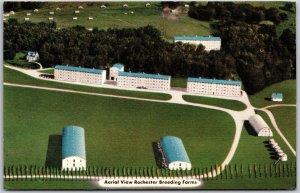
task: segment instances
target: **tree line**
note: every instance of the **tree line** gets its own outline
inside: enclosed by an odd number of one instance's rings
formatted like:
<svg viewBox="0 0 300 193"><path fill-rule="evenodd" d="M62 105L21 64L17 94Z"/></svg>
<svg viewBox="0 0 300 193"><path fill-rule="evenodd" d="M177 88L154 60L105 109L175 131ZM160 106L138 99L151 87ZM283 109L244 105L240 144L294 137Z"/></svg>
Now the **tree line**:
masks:
<svg viewBox="0 0 300 193"><path fill-rule="evenodd" d="M140 72L171 75L173 77L200 77L222 79L241 80L246 91L251 95L271 84L296 77L296 36L291 30L287 29L278 37L276 33L276 25L257 24L258 20L251 20L246 11L240 13L248 19L240 19L233 17L212 23L213 35L222 37L222 47L220 51L205 52L203 45L197 46L180 43L169 43L161 38L161 31L151 26L137 28L111 29L104 30L95 28L90 32L80 25L69 28L57 29L55 22L44 22L35 24L28 22L19 23L17 20L11 19L4 23L4 60L12 59L17 51L38 51L40 55L40 61L44 67L52 67L57 64L87 67L92 68L105 68L117 62L124 63L126 71ZM247 7L241 10L246 10L250 7L240 4L208 2L207 6L211 9L222 9L226 10L232 7L236 8L242 6ZM272 16L267 16L270 9L252 8L256 11L266 12L264 18ZM195 6L191 2L190 12L198 12L200 8ZM279 15L278 10L271 12ZM193 17L192 13L188 14Z"/></svg>
<svg viewBox="0 0 300 193"><path fill-rule="evenodd" d="M208 168L192 168L192 170L171 170L154 167L98 167L100 166L87 167L86 170L78 169L73 171L69 170L61 170L61 168L45 167L41 167L34 165L21 165L4 167L4 179L9 181L26 180L37 180L41 179L48 180L96 180L102 177L153 177L192 177L201 178L204 180L208 180L250 178L261 178L284 177L291 177L296 176L296 172L297 170L295 162L282 163L284 162L275 164L274 163L258 164L233 164L227 165L223 168L220 166L215 165ZM221 170L223 171L214 177L209 176L208 173L214 173Z"/></svg>

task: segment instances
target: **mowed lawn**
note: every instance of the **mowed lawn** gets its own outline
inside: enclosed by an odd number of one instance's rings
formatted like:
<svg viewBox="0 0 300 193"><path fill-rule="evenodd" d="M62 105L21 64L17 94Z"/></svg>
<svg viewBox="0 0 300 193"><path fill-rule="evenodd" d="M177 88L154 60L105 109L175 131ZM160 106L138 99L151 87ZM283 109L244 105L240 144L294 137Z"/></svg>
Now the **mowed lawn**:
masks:
<svg viewBox="0 0 300 193"><path fill-rule="evenodd" d="M252 105L259 108L275 104L296 104L296 80L287 80L272 85L253 95L249 95L249 99ZM283 93L283 102L275 102L268 100L270 99L273 92L279 92Z"/></svg>
<svg viewBox="0 0 300 193"><path fill-rule="evenodd" d="M281 107L273 107L268 109L273 113L277 124L279 128L284 135L290 143L295 150L296 148L296 107L283 106Z"/></svg>
<svg viewBox="0 0 300 193"><path fill-rule="evenodd" d="M133 28L151 25L159 29L165 38L170 41L177 35L211 35L210 22L201 21L188 17L186 13L177 19L163 19L162 14L162 10L159 2L152 2L150 7L145 7L145 2L127 2L128 8L123 8L123 2L110 2L111 5L106 8L100 8L100 3L94 3L94 5L88 6L87 4L70 2L58 3L53 2L48 4L35 13L31 11L22 11L18 12L14 15L10 16L10 18L17 18L21 23L25 21L24 17L29 17L31 22L49 22L48 17L53 17L59 28L63 28L81 25L87 28L91 28L98 27L99 29L118 28ZM83 4L84 9L80 10L80 13L76 14L74 12L80 4ZM55 10L56 7L61 7L60 11ZM55 11L54 15L49 14L50 11ZM31 12L31 16L26 16L27 12ZM93 20L89 20L88 17L93 17ZM77 17L77 20L73 20L73 17Z"/></svg>
<svg viewBox="0 0 300 193"><path fill-rule="evenodd" d="M246 109L246 105L243 103L239 101L235 100L231 100L214 98L201 96L183 95L183 99L188 102L203 104L216 106L233 110L240 111L244 110Z"/></svg>
<svg viewBox="0 0 300 193"><path fill-rule="evenodd" d="M130 91L118 89L101 88L97 87L87 86L83 86L72 84L56 82L44 80L37 79L29 76L20 72L4 67L4 82L22 84L32 85L37 86L41 86L55 88L66 89L80 91L97 93L106 94L116 95L121 96L125 96L141 98L154 99L163 100L167 100L171 99L171 95L162 93L149 92L135 91Z"/></svg>
<svg viewBox="0 0 300 193"><path fill-rule="evenodd" d="M127 166L133 167L144 166L156 166L152 144L165 135L173 135L181 138L191 161L194 167L207 167L222 162L228 153L232 143L235 131L235 125L232 118L226 113L219 111L182 105L150 102L103 97L34 89L4 86L4 165L27 165L31 164L44 165L46 159L49 136L62 134L62 128L69 125L77 125L85 128L87 166L104 166L108 167Z"/></svg>
<svg viewBox="0 0 300 193"><path fill-rule="evenodd" d="M54 74L54 69L47 69L43 70L39 70L39 72L50 74Z"/></svg>

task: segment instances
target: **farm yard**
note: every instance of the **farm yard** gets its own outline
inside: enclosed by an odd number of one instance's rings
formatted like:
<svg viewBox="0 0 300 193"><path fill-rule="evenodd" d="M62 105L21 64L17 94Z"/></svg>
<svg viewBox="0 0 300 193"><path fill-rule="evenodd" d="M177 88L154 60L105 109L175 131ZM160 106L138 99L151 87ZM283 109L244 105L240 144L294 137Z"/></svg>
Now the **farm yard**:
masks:
<svg viewBox="0 0 300 193"><path fill-rule="evenodd" d="M119 166L155 166L155 159L151 143L158 141L162 136L169 135L177 136L182 139L194 167L209 167L213 163L221 163L228 152L232 142L235 130L234 122L228 114L220 111L179 105L110 98L67 93L62 94L58 92L24 88L5 87L4 98L4 122L5 126L4 133L5 140L4 145L4 164L28 164L45 165L49 136L61 134L62 128L68 125L78 125L85 128L87 156L87 163L91 166L103 165L108 167ZM211 117L211 119L197 119L197 117Z"/></svg>
<svg viewBox="0 0 300 193"><path fill-rule="evenodd" d="M197 20L189 17L184 13L180 18L175 20L162 18L162 12L160 6L160 2L155 2L151 3L151 7L145 7L145 2L129 2L127 8L122 7L124 3L117 2L113 2L105 8L101 8L102 3L98 2L94 2L93 5L82 3L72 3L73 5L69 3L50 3L46 6L30 16L25 16L28 11L21 11L14 15L12 15L8 18L15 18L19 20L19 22L25 22L24 17L29 17L29 21L34 22L49 22L49 17L53 17L53 21L57 23L57 28L63 28L81 25L89 29L95 28L96 27L100 29L117 28L134 28L152 25L161 31L167 41L172 41L174 36L179 35L201 35L206 36L211 34L210 23ZM74 12L79 5L83 5L84 9L81 9L79 13ZM57 11L54 8L61 7L61 10ZM53 11L53 15L48 14ZM72 19L77 16L76 20ZM93 17L93 19L89 19L89 17Z"/></svg>

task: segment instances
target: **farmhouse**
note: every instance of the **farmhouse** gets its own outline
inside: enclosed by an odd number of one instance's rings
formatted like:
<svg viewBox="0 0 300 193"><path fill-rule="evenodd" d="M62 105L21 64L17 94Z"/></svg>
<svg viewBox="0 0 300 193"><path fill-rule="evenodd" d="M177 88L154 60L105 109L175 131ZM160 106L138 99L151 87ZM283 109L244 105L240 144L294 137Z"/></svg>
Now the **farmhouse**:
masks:
<svg viewBox="0 0 300 193"><path fill-rule="evenodd" d="M38 52L29 51L27 54L26 59L28 62L33 62L39 60L39 56Z"/></svg>
<svg viewBox="0 0 300 193"><path fill-rule="evenodd" d="M113 80L115 80L116 82L119 72L124 72L124 65L120 64L121 63L117 63L113 65L110 69L110 78L108 79Z"/></svg>
<svg viewBox="0 0 300 193"><path fill-rule="evenodd" d="M163 151L164 156L166 159L168 163L168 168L171 170L181 170L179 169L186 170L191 170L192 166L189 158L183 144L181 139L177 137L173 136L165 136L160 139L160 143Z"/></svg>
<svg viewBox="0 0 300 193"><path fill-rule="evenodd" d="M206 51L216 50L220 50L221 48L221 39L220 37L206 36L175 36L174 39L174 43L179 42L192 44L197 45L202 44L205 48Z"/></svg>
<svg viewBox="0 0 300 193"><path fill-rule="evenodd" d="M281 93L272 93L271 100L273 101L282 102L283 100L283 94Z"/></svg>
<svg viewBox="0 0 300 193"><path fill-rule="evenodd" d="M226 96L230 96L237 97L241 96L241 82L237 81L223 80L212 79L198 78L193 78L189 77L187 81L187 92L190 93L198 94L203 95L211 95Z"/></svg>
<svg viewBox="0 0 300 193"><path fill-rule="evenodd" d="M85 141L84 130L82 127L74 126L68 126L64 128L63 127L62 142L62 170L68 170L66 169L72 170L81 169L85 170L86 168L86 160Z"/></svg>
<svg viewBox="0 0 300 193"><path fill-rule="evenodd" d="M69 66L61 65L56 65L54 69L54 79L59 80L71 82L76 82L92 84L97 84L101 85L105 83L104 82L106 78L106 72L105 70L86 68Z"/></svg>
<svg viewBox="0 0 300 193"><path fill-rule="evenodd" d="M170 90L170 76L163 75L157 74L136 73L128 72L122 72L120 71L118 75L117 84L117 86L121 87L138 88L148 89L159 90Z"/></svg>
<svg viewBox="0 0 300 193"><path fill-rule="evenodd" d="M249 119L249 122L255 131L258 137L259 136L273 136L273 134L271 130L267 124L262 118L260 115L254 114L256 115L252 115Z"/></svg>

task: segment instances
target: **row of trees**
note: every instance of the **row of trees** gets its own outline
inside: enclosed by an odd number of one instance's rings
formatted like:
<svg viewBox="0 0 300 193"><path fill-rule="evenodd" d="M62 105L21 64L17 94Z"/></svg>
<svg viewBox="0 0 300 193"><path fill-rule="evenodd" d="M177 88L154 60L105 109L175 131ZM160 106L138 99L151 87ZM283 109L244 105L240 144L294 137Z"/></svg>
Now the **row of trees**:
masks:
<svg viewBox="0 0 300 193"><path fill-rule="evenodd" d="M208 2L207 5L199 5L198 7L196 2L192 2L190 6L189 12L189 16L197 19L209 21L214 20L226 20L243 21L249 23L256 24L264 20L269 20L276 24L278 24L282 21L287 19L287 14L281 12L276 8L272 7L268 8L262 7L255 7L248 4L242 4L230 2Z"/></svg>
<svg viewBox="0 0 300 193"><path fill-rule="evenodd" d="M32 10L42 7L43 3L41 2L15 2L12 1L8 2L4 2L3 6L4 10L4 12L14 11L18 11L23 9L26 10Z"/></svg>
<svg viewBox="0 0 300 193"><path fill-rule="evenodd" d="M4 167L4 176L5 180L34 180L38 179L61 180L92 180L99 179L99 177L150 177L189 177L193 176L198 178L200 177L205 180L243 178L258 178L281 177L289 177L296 176L296 163L293 162L289 163L278 163L274 165L273 163L265 164L229 165L222 169L221 173L213 178L208 176L208 173L214 173L221 170L220 166L215 165L209 168L194 168L191 170L171 170L152 167L124 167L120 168L106 167L89 167L85 170L80 169L75 171L66 170L62 170L59 168L53 168L33 166L12 166Z"/></svg>

